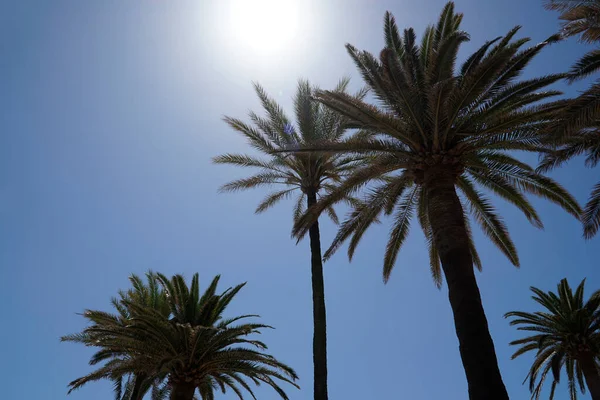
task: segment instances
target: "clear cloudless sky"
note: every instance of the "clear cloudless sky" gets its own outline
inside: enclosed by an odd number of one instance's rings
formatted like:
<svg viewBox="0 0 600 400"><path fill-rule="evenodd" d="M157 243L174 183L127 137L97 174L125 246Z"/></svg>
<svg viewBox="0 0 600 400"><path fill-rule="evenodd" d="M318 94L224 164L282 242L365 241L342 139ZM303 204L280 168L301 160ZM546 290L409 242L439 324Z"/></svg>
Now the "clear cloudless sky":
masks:
<svg viewBox="0 0 600 400"><path fill-rule="evenodd" d="M298 370L302 391L288 390L292 400L312 399L312 325L308 243L290 240L291 204L282 204L260 217L252 214L264 191L218 195L219 185L249 172L211 164L211 157L226 152L249 152L246 143L220 120L224 114L244 118L249 109L260 111L250 82L258 81L289 110L297 79L302 76L327 89L344 75L351 76L355 88L362 84L343 46L347 42L377 54L383 45L382 21L385 10L393 11L400 27L413 26L419 33L438 17L445 0L295 0L291 13L247 21L229 18L230 0L195 1L129 0L0 1L0 303L1 383L3 399L65 399L69 381L90 371L87 361L92 351L75 344L59 343L59 336L83 329L85 320L77 314L86 308L109 309L109 298L128 286L127 275L153 269L167 274L199 272L205 285L215 274L223 274L223 287L249 281L230 310L231 314L256 313L277 329L263 335L272 353ZM330 399L467 399L467 386L460 360L446 288L436 289L430 277L423 238L416 224L387 286L382 283L381 268L388 223L369 230L350 265L343 250L325 265L329 344ZM528 388L522 384L532 357L511 361L508 342L520 336L502 316L507 310L536 310L528 286L553 289L561 278L568 277L574 286L587 276L588 293L600 287L599 238L584 242L579 224L556 206L541 200L534 200L546 226L544 232L532 228L517 210L496 199L517 244L523 267L516 269L477 231L476 236L485 271L477 276L504 379L512 399L528 399ZM559 28L556 14L543 10L541 0L457 0L457 9L465 13L464 26L473 39L462 48L461 57L517 24L524 26L520 34L541 42ZM546 49L528 69L526 77L563 71L587 49L571 40ZM584 202L598 174L577 160L552 175ZM267 28L266 40L279 37L288 24L297 30L276 51L248 40L249 31ZM70 399L98 400L112 398L110 383L96 383L71 394ZM322 228L325 245L336 229L327 221ZM260 400L276 399L275 392L260 388ZM558 86L571 96L585 86ZM556 398L567 398L564 381ZM232 392L219 398L234 399Z"/></svg>

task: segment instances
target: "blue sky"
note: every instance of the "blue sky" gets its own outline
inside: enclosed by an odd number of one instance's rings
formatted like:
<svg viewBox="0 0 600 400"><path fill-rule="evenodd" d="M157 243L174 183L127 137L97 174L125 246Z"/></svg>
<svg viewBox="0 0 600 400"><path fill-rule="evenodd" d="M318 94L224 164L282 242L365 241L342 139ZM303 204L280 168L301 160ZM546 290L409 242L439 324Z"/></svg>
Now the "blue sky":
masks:
<svg viewBox="0 0 600 400"><path fill-rule="evenodd" d="M258 81L288 108L298 78L304 77L327 89L343 75L352 76L355 88L362 84L343 46L347 42L377 53L382 47L382 16L391 9L401 27L412 26L419 32L440 13L444 0L396 1L362 0L297 0L297 36L279 51L266 54L252 50L238 27L228 25L222 2L197 1L33 0L0 2L0 278L2 362L0 368L4 398L64 399L67 382L87 372L88 349L59 342L59 336L81 330L84 320L76 314L86 308L108 309L109 298L128 284L126 276L152 268L166 274L199 272L205 283L220 273L226 286L249 281L230 313L258 313L277 329L264 335L272 353L298 370L303 391L289 390L293 399L311 399L311 305L308 243L290 241L291 205L286 203L259 217L252 213L263 192L217 194L217 187L245 172L209 163L212 155L248 150L245 143L220 120L223 115L244 117L248 109L259 110L250 81ZM466 382L460 360L446 289L436 290L430 277L423 239L418 228L409 237L388 285L382 284L381 265L387 230L386 222L368 232L350 265L341 250L325 267L329 334L330 398L337 399L389 398L466 400ZM485 269L478 279L504 379L512 399L528 398L527 388L521 385L531 358L510 361L509 341L520 336L502 316L513 309L535 310L527 287L554 288L561 278L568 277L574 285L587 276L588 293L600 287L598 239L583 241L579 224L553 204L535 199L546 228L544 232L532 228L518 211L497 200L518 247L523 268L516 270L477 231L476 238ZM517 24L524 25L521 34L540 42L558 29L557 15L543 10L540 0L457 1L457 10L465 12L464 27L473 38L462 50L462 56ZM526 72L530 76L563 71L586 49L572 40L547 49ZM584 202L598 174L576 161L552 175ZM72 394L69 399L110 399L110 384L98 383ZM333 238L334 226L323 223L324 243ZM276 399L274 392L260 389L261 399ZM583 85L562 88L572 95ZM566 396L564 383L557 398Z"/></svg>

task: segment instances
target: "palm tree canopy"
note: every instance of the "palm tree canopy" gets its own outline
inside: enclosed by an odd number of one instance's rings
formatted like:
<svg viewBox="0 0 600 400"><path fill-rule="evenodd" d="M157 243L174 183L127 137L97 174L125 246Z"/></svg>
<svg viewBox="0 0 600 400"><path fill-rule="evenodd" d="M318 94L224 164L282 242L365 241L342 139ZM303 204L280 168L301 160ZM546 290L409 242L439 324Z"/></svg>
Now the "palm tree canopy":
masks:
<svg viewBox="0 0 600 400"><path fill-rule="evenodd" d="M168 385L172 386L182 382L193 383L203 400L213 400L215 389L224 392L229 389L243 400L243 389L255 397L246 379L258 384L262 382L270 386L284 399L288 398L276 380L287 382L295 386L296 374L292 369L264 352L267 348L266 344L249 337L270 326L245 321L256 315L245 315L229 318L222 317L225 309L245 284L239 285L217 294L219 276L215 277L204 293L200 294L198 274L194 274L190 287L179 274L170 279L161 274L156 274L155 279L159 284L169 309L150 307L127 298L121 300L120 305L128 315L127 319L99 311L87 310L84 315L92 324L81 333L65 336L62 340L82 343L86 345L101 348L90 360L90 365L105 364L93 372L71 383L71 390L81 387L84 383L100 379L116 379L120 377L143 374L156 382L156 396L163 395L168 387L159 383L168 377Z"/></svg>
<svg viewBox="0 0 600 400"><path fill-rule="evenodd" d="M559 18L563 21L563 33L568 36L572 36L581 34L581 41L588 43L593 43L600 40L600 0L547 0L545 4L547 9L559 11L561 14Z"/></svg>
<svg viewBox="0 0 600 400"><path fill-rule="evenodd" d="M295 125L282 109L265 91L259 84L253 84L267 117L250 112L249 117L252 123L248 124L236 118L224 117L225 122L245 137L253 148L268 156L262 158L241 154L226 154L213 158L214 163L256 168L258 172L250 177L233 181L222 186L221 191L235 191L261 187L281 186L281 190L272 191L256 208L256 213L262 213L283 199L291 197L297 192L294 213L295 222L305 210L307 192L330 192L334 186L360 162L360 158L355 156L342 156L336 153L308 154L304 153L284 154L281 150L291 148L306 147L322 141L338 142L348 130L347 118L312 100L312 95L317 89L307 81L300 81L294 99ZM345 93L350 80L342 78L333 93ZM325 210L334 222L338 223L338 218L332 206ZM355 97L362 98L366 93L361 90Z"/></svg>
<svg viewBox="0 0 600 400"><path fill-rule="evenodd" d="M437 24L427 27L419 45L412 27L400 34L393 15L385 13L384 26L386 46L378 58L347 44L347 49L377 101L375 106L363 100L337 91L320 91L315 95L318 100L350 120L361 132L339 143L321 143L320 150L369 156L369 164L354 171L336 190L303 216L294 229L296 235L303 236L320 211L374 180L380 183L368 191L363 202L356 205L324 257L329 257L346 239L351 238L348 251L350 258L367 228L383 213L394 216L384 260L384 280L388 279L399 251L408 233L412 218L415 213L429 243L432 274L436 283L441 284L440 264L427 211L430 205L422 186L434 183L431 177L451 179L462 195L463 204L492 242L518 267L519 261L515 247L504 223L480 188L488 190L518 207L535 227L543 227L540 218L524 194L529 193L545 198L559 205L574 216L579 216L580 208L575 199L553 180L537 173L528 165L513 157L512 151L536 152L541 150L540 134L555 117L559 105L555 103L540 104L540 101L556 96L559 92L545 88L563 78L563 73L522 80L518 79L523 70L542 49L559 38L554 36L539 44L524 48L529 39L514 39L519 27L512 29L504 36L488 41L456 68L456 60L460 45L469 40L469 35L460 29L462 14L454 13L454 3L446 4ZM481 263L471 239L470 246L475 265L480 269Z"/></svg>
<svg viewBox="0 0 600 400"><path fill-rule="evenodd" d="M600 154L600 131L597 124L600 119L600 83L596 82L576 98L566 102L565 107L559 118L551 127L552 134L549 141L552 152L546 153L538 169L543 172L559 166L571 158L580 155L586 155L586 167L596 167ZM596 0L579 1L569 0L556 0L547 2L547 8L562 12L560 17L564 22L564 33L569 36L580 35L582 41L589 43L596 43L600 41L600 1ZM600 181L593 188L583 213L582 218L584 229L584 237L589 239L595 235L600 227ZM600 70L600 50L592 50L584 55L571 69L567 78L572 82L584 78Z"/></svg>
<svg viewBox="0 0 600 400"><path fill-rule="evenodd" d="M550 396L552 400L556 387L559 382L561 369L565 367L569 383L570 399L577 399L577 386L585 394L584 377L579 359L582 353L591 353L596 361L600 353L600 291L593 293L588 300L584 302L584 279L574 293L565 278L559 283L557 292L545 292L532 286L533 299L546 310L532 313L514 311L506 314L505 318L512 318L510 324L518 327L519 331L534 332L530 336L509 343L520 348L513 354L512 359L535 350L535 358L528 375L532 398L539 399L546 376L551 372L553 379Z"/></svg>

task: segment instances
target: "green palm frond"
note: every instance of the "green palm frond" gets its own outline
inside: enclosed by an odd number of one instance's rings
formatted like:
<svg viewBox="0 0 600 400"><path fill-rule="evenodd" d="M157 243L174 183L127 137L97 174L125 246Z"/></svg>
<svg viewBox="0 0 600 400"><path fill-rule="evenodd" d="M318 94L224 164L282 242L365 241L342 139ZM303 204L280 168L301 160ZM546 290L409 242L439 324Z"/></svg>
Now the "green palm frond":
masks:
<svg viewBox="0 0 600 400"><path fill-rule="evenodd" d="M518 267L520 265L515 245L509 235L508 230L504 223L496 213L494 208L482 193L478 192L473 183L467 178L463 176L458 180L458 186L463 193L470 207L470 211L481 228L483 232L500 250L510 260L512 264Z"/></svg>
<svg viewBox="0 0 600 400"><path fill-rule="evenodd" d="M577 80L582 79L600 70L600 50L594 50L587 53L573 66L569 72L569 81L573 82L573 81Z"/></svg>
<svg viewBox="0 0 600 400"><path fill-rule="evenodd" d="M588 127L594 127L600 115L600 83L596 82L588 89L582 93L576 98L569 102L561 115L561 118L552 128L557 141L564 139L577 134L579 131Z"/></svg>
<svg viewBox="0 0 600 400"><path fill-rule="evenodd" d="M417 216L425 237L427 243L430 262L430 272L437 288L441 290L443 279L440 258L434 240L433 231L429 222L427 204L424 198L424 191L421 189L420 194L421 198L418 201L418 205Z"/></svg>
<svg viewBox="0 0 600 400"><path fill-rule="evenodd" d="M257 214L265 211L270 208L279 201L290 196L296 189L292 188L293 189L288 189L271 193L258 205L255 211Z"/></svg>
<svg viewBox="0 0 600 400"><path fill-rule="evenodd" d="M418 199L420 194L420 187L414 186L409 192L404 195L397 205L392 229L391 230L384 257L384 266L383 275L384 281L388 281L396 260L397 255L408 234L411 218Z"/></svg>
<svg viewBox="0 0 600 400"><path fill-rule="evenodd" d="M591 238L597 233L600 228L600 182L593 187L590 197L582 215L582 221L584 225L584 234L586 238Z"/></svg>
<svg viewBox="0 0 600 400"><path fill-rule="evenodd" d="M584 301L584 279L574 292L564 278L559 284L556 292L545 292L532 286L533 300L545 308L545 311L532 313L516 311L506 313L505 318L511 318L510 325L516 326L519 331L534 332L534 334L509 343L519 347L513 355L513 359L529 352L535 353L535 357L527 377L532 398L539 398L546 377L550 372L553 379L550 396L552 400L557 385L560 381L561 370L565 369L571 399L576 399L578 390L584 394L586 390L582 362L586 357L597 360L600 355L598 336L600 301L595 292L587 301Z"/></svg>
<svg viewBox="0 0 600 400"><path fill-rule="evenodd" d="M489 171L480 173L478 170L471 170L470 173L474 180L482 186L487 188L516 207L520 209L532 225L538 228L543 228L543 224L534 208L518 188L514 186L506 179L500 175L492 173Z"/></svg>
<svg viewBox="0 0 600 400"><path fill-rule="evenodd" d="M297 183L295 182L287 176L281 173L267 172L259 173L248 178L244 178L232 181L224 185L220 189L221 192L232 192L254 188L262 186L266 186L282 184L290 184Z"/></svg>

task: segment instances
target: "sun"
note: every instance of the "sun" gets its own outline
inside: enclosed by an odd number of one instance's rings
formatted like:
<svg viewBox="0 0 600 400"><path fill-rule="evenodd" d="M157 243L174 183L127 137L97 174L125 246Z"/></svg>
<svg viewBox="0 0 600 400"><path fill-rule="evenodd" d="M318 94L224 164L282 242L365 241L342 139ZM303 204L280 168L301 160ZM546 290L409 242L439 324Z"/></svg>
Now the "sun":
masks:
<svg viewBox="0 0 600 400"><path fill-rule="evenodd" d="M298 34L298 0L231 0L229 10L229 28L236 41L253 52L265 55L276 53L291 45Z"/></svg>

